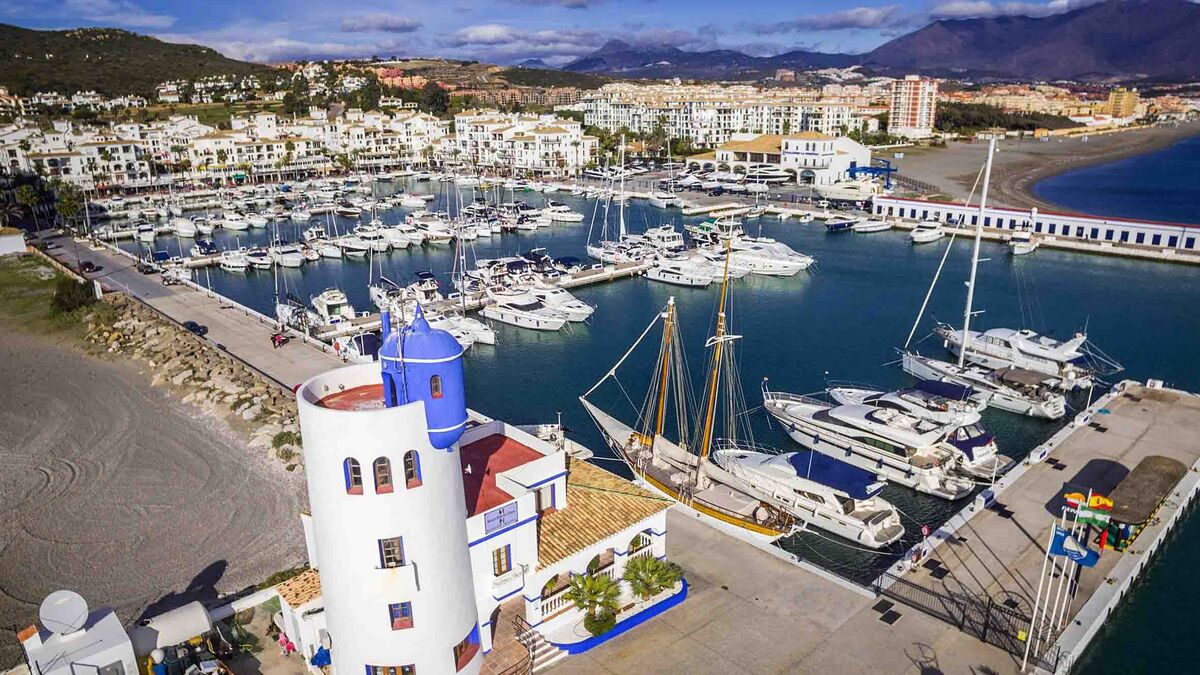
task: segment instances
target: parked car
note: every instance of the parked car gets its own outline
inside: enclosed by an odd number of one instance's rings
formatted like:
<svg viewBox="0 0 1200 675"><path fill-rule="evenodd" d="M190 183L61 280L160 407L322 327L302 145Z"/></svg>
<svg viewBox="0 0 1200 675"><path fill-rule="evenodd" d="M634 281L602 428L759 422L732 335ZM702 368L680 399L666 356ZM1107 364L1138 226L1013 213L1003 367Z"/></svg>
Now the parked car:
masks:
<svg viewBox="0 0 1200 675"><path fill-rule="evenodd" d="M208 327L197 323L197 322L189 320L184 322L182 324L185 329L194 334L202 337L208 333Z"/></svg>
<svg viewBox="0 0 1200 675"><path fill-rule="evenodd" d="M139 261L136 266L137 271L145 275L149 275L158 272L156 266L145 261Z"/></svg>
<svg viewBox="0 0 1200 675"><path fill-rule="evenodd" d="M96 265L91 261L84 260L80 262L80 271L85 274L95 273L101 269L100 267Z"/></svg>

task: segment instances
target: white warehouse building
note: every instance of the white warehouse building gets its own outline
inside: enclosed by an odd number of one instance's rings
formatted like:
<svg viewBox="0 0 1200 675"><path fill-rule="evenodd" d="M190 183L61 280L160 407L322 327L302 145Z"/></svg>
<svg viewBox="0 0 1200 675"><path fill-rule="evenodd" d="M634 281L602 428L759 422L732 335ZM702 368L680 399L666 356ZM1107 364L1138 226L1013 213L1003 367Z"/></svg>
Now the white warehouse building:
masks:
<svg viewBox="0 0 1200 675"><path fill-rule="evenodd" d="M553 443L466 409L461 346L446 332L432 329L420 314L405 328L394 331L387 313L380 363L343 367L317 376L300 386L297 395L312 513L304 521L311 569L278 586L284 630L314 673L327 663L337 675L436 675L444 673L479 673L484 659L519 624L534 632L578 621L579 613L563 596L571 574L603 574L619 580L629 559L649 555L665 557L666 502L612 474L567 455L567 442Z"/></svg>

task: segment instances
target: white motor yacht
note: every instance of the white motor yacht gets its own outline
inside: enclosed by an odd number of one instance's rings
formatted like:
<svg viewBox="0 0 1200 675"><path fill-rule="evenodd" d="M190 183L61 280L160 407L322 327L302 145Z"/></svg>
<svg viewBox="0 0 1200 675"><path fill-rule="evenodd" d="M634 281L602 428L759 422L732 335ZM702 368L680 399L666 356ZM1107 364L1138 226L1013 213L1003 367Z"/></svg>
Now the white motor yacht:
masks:
<svg viewBox="0 0 1200 675"><path fill-rule="evenodd" d="M300 246L295 244L277 244L270 247L270 254L273 261L280 266L287 268L297 268L302 267L306 259Z"/></svg>
<svg viewBox="0 0 1200 675"><path fill-rule="evenodd" d="M354 235L371 250L378 253L386 253L390 251L392 246L388 237L377 227L369 225L359 225L354 228Z"/></svg>
<svg viewBox="0 0 1200 675"><path fill-rule="evenodd" d="M196 224L189 218L178 217L173 219L171 222L172 229L177 236L185 238L193 238L197 233Z"/></svg>
<svg viewBox="0 0 1200 675"><path fill-rule="evenodd" d="M257 269L270 269L274 264L274 259L268 249L260 247L256 247L245 252L245 256L251 266Z"/></svg>
<svg viewBox="0 0 1200 675"><path fill-rule="evenodd" d="M706 287L716 280L717 271L706 261L696 261L685 259L661 258L652 264L645 274L647 278L652 280L675 285L689 287Z"/></svg>
<svg viewBox="0 0 1200 675"><path fill-rule="evenodd" d="M355 310L344 292L336 288L330 288L311 298L312 306L324 325L334 325L352 319L356 316Z"/></svg>
<svg viewBox="0 0 1200 675"><path fill-rule="evenodd" d="M345 256L349 257L358 258L365 257L372 247L356 235L347 234L336 239L334 243L341 249Z"/></svg>
<svg viewBox="0 0 1200 675"><path fill-rule="evenodd" d="M570 321L583 321L590 317L596 309L592 306L578 299L565 289L557 286L542 284L538 284L526 289L528 293L550 308L560 312Z"/></svg>
<svg viewBox="0 0 1200 675"><path fill-rule="evenodd" d="M732 477L731 486L785 510L801 521L872 549L882 548L900 539L905 532L897 510L879 495L886 484L875 473L810 449L780 454L775 454L727 445L712 452L713 461Z"/></svg>
<svg viewBox="0 0 1200 675"><path fill-rule="evenodd" d="M1033 238L1032 231L1027 228L1022 228L1013 232L1008 243L1010 251L1014 256L1025 255L1033 252L1038 248L1038 244Z"/></svg>
<svg viewBox="0 0 1200 675"><path fill-rule="evenodd" d="M657 250L671 252L679 252L686 249L686 244L683 235L670 224L665 224L660 226L647 229L643 235L642 241Z"/></svg>
<svg viewBox="0 0 1200 675"><path fill-rule="evenodd" d="M903 352L901 362L903 370L919 379L951 383L970 388L976 392L972 398L985 401L991 407L1029 416L1050 419L1061 419L1066 413L1066 398L1058 391L1058 379L1044 374L1018 368L995 370L969 363L962 366L910 352Z"/></svg>
<svg viewBox="0 0 1200 675"><path fill-rule="evenodd" d="M867 219L854 224L851 228L854 233L875 233L889 230L893 227L886 219Z"/></svg>
<svg viewBox="0 0 1200 675"><path fill-rule="evenodd" d="M924 220L919 222L909 234L910 240L913 244L931 243L941 239L946 235L945 230L938 221L932 220Z"/></svg>
<svg viewBox="0 0 1200 675"><path fill-rule="evenodd" d="M152 243L156 236L156 231L153 225L149 224L142 224L137 227L135 231L135 237L137 241L144 243Z"/></svg>
<svg viewBox="0 0 1200 675"><path fill-rule="evenodd" d="M583 214L572 210L568 205L554 201L548 201L543 213L547 215L551 221L558 222L581 222L584 218Z"/></svg>
<svg viewBox="0 0 1200 675"><path fill-rule="evenodd" d="M236 250L229 250L222 252L218 260L219 267L223 270L230 272L245 272L250 265L245 249L238 249Z"/></svg>
<svg viewBox="0 0 1200 675"><path fill-rule="evenodd" d="M1094 384L1096 372L1091 363L1106 367L1105 372L1117 372L1121 367L1087 351L1087 334L1077 333L1067 340L1057 340L1028 329L994 328L980 332L970 329L966 360L992 368L1016 367L1053 376L1065 390L1086 389ZM934 330L935 334L943 339L944 346L956 355L962 350L962 331L946 324L939 324Z"/></svg>
<svg viewBox="0 0 1200 675"><path fill-rule="evenodd" d="M485 305L479 313L486 318L519 327L547 331L556 331L562 328L568 320L565 314L544 304L541 300L524 291L507 289L488 289L487 294L491 302Z"/></svg>
<svg viewBox="0 0 1200 675"><path fill-rule="evenodd" d="M678 205L678 201L676 197L673 193L665 192L654 192L648 200L649 205L658 208L667 208Z"/></svg>
<svg viewBox="0 0 1200 675"><path fill-rule="evenodd" d="M248 225L253 228L264 228L269 224L270 219L264 215L260 214L249 214L245 216L245 220Z"/></svg>
<svg viewBox="0 0 1200 675"><path fill-rule="evenodd" d="M890 481L946 500L956 500L968 496L974 487L974 471L965 474L958 468L966 458L944 442L944 427L892 410L884 410L858 405L835 405L808 397L764 390L764 409L781 423L790 437L804 447L842 459L861 468L880 473ZM997 463L993 445L988 468L995 467ZM980 462L972 461L972 468Z"/></svg>
<svg viewBox="0 0 1200 675"><path fill-rule="evenodd" d="M781 242L765 238L738 237L731 241L731 261L750 268L751 273L766 276L792 276L812 266L815 261L811 256L797 252Z"/></svg>
<svg viewBox="0 0 1200 675"><path fill-rule="evenodd" d="M343 258L343 249L336 244L328 241L320 241L315 243L315 249L319 256L323 258L338 259Z"/></svg>
<svg viewBox="0 0 1200 675"><path fill-rule="evenodd" d="M245 216L236 212L226 212L220 221L220 223L224 229L239 231L247 230L250 226Z"/></svg>
<svg viewBox="0 0 1200 675"><path fill-rule="evenodd" d="M202 217L198 217L193 219L197 232L203 235L211 235L215 229L215 224L210 219Z"/></svg>
<svg viewBox="0 0 1200 675"><path fill-rule="evenodd" d="M424 208L426 201L418 195L406 194L400 198L399 206L406 208Z"/></svg>

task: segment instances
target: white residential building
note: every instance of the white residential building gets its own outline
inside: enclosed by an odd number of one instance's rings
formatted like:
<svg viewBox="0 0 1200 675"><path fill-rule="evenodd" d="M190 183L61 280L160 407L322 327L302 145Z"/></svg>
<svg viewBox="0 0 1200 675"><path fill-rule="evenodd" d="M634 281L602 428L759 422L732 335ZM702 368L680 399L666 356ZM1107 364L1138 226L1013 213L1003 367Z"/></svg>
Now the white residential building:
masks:
<svg viewBox="0 0 1200 675"><path fill-rule="evenodd" d="M853 129L871 131L875 121L862 113L857 102L823 101L816 90L795 88L779 89L761 89L746 85L725 86L711 85L645 85L611 84L585 96L582 102L586 123L611 130L626 128L639 133L650 132L660 125L672 139L688 139L696 146L712 147L727 142L737 133L784 134L812 131L833 136L841 135Z"/></svg>
<svg viewBox="0 0 1200 675"><path fill-rule="evenodd" d="M766 165L786 172L793 177L787 182L803 185L826 186L849 179L851 167L869 167L871 163L871 151L851 138L830 136L813 131L788 135L776 135L735 134L732 140L718 147L715 151L686 158L686 165L701 170L714 170L739 173L745 173L753 167Z"/></svg>
<svg viewBox="0 0 1200 675"><path fill-rule="evenodd" d="M444 161L469 167L562 176L576 174L597 156L598 139L583 133L581 124L574 120L548 115L533 115L517 113L503 113L493 110L472 110L455 115L455 133L442 141L441 148Z"/></svg>
<svg viewBox="0 0 1200 675"><path fill-rule="evenodd" d="M936 80L915 75L910 75L892 83L889 108L888 133L907 138L926 138L933 135L935 126L938 91L938 84Z"/></svg>

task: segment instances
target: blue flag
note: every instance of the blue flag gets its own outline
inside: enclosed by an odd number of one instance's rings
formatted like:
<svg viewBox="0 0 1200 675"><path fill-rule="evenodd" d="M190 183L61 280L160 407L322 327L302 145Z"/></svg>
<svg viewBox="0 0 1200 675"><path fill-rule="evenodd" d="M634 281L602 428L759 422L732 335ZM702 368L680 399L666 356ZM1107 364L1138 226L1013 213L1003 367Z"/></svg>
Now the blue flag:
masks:
<svg viewBox="0 0 1200 675"><path fill-rule="evenodd" d="M1056 525L1050 549L1051 555L1064 556L1083 567L1093 567L1099 559L1099 553L1088 548L1065 529Z"/></svg>

